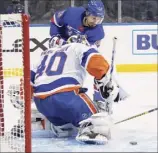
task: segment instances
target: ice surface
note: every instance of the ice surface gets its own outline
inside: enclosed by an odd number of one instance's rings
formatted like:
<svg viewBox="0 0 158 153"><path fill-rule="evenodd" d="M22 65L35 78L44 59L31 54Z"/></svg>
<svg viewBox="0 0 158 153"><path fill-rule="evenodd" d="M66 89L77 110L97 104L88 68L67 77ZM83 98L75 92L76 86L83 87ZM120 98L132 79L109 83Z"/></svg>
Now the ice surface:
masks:
<svg viewBox="0 0 158 153"><path fill-rule="evenodd" d="M112 129L112 138L107 145L87 145L78 143L75 139L71 138L60 139L54 138L32 138L32 151L35 152L157 152L157 111L148 114L144 115L128 121L115 125ZM122 120L129 117L157 107L157 73L120 73L118 76L121 84L127 91L131 95L126 101L113 104L113 111L114 112L112 116L115 123L116 122ZM131 145L129 141L136 141L138 145ZM87 83L88 84L91 82Z"/></svg>
<svg viewBox="0 0 158 153"><path fill-rule="evenodd" d="M157 111L144 115L140 117L124 122L114 126L112 130L112 138L107 145L90 145L80 144L75 140L71 138L67 139L59 139L53 138L45 139L47 138L39 139L33 139L33 151L50 152L108 152L157 152ZM114 122L118 121L143 112L157 107L157 73L120 73L118 77L120 82L130 95L129 99L123 102L113 104L113 112L114 110L113 116ZM131 145L129 142L132 141L137 141L138 145Z"/></svg>

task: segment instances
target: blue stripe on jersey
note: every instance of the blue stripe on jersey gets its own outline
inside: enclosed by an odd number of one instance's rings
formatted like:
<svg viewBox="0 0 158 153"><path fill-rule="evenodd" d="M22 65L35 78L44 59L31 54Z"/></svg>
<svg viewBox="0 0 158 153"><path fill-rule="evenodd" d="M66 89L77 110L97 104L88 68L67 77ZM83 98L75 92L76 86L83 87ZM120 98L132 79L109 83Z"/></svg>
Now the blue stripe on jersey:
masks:
<svg viewBox="0 0 158 153"><path fill-rule="evenodd" d="M35 75L36 73L35 72L31 70L31 83L34 84Z"/></svg>
<svg viewBox="0 0 158 153"><path fill-rule="evenodd" d="M63 77L65 78L61 78L52 82L48 84L44 84L34 87L34 93L38 93L43 92L51 91L59 87L61 87L67 85L79 85L79 82L75 79L71 77Z"/></svg>
<svg viewBox="0 0 158 153"><path fill-rule="evenodd" d="M83 54L81 65L84 67L85 67L88 57L91 53L98 53L98 51L96 49L92 48L90 49L86 52Z"/></svg>

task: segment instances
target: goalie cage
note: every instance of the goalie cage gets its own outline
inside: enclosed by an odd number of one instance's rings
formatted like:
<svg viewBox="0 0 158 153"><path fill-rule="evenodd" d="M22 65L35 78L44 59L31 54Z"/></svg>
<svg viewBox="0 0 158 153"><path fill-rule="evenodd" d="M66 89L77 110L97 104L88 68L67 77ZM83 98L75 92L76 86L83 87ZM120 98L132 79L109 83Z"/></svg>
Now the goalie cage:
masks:
<svg viewBox="0 0 158 153"><path fill-rule="evenodd" d="M7 14L5 15L0 15L0 152L31 152L31 105L30 98L31 100L30 81L30 62L29 39L29 18L27 15L17 14ZM15 96L16 89L20 89L20 93ZM8 93L9 90L9 95Z"/></svg>

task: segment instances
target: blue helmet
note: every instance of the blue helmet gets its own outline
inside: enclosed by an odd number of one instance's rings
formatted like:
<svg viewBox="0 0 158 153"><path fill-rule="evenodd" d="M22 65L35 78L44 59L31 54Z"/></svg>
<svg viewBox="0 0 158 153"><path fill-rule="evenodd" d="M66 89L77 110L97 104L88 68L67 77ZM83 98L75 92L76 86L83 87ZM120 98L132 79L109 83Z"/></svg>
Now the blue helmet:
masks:
<svg viewBox="0 0 158 153"><path fill-rule="evenodd" d="M87 11L89 15L91 15L89 14L96 16L103 18L104 18L105 14L105 10L104 5L101 0L91 0L88 2Z"/></svg>

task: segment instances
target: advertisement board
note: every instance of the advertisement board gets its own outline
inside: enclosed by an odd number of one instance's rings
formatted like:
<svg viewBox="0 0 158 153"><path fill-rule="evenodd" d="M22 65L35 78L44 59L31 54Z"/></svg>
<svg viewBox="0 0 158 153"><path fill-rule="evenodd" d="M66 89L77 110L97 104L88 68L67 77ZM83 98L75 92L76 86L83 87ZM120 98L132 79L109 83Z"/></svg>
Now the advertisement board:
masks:
<svg viewBox="0 0 158 153"><path fill-rule="evenodd" d="M114 25L104 25L105 38L102 41L99 50L103 55L110 63L111 59L112 50L113 42L113 37L117 37L116 50L115 62L117 71L120 72L142 72L157 71L157 66L158 44L157 25L122 25L116 24ZM42 52L48 49L49 37L50 39L49 32L49 25L45 25L43 26L30 26L30 49L31 65L37 62ZM22 41L17 34L9 36L10 33L14 33L15 29L13 28L5 28L4 35L3 39L5 40L3 44L3 51L7 57L14 55L18 56L18 53L22 51L20 48Z"/></svg>

